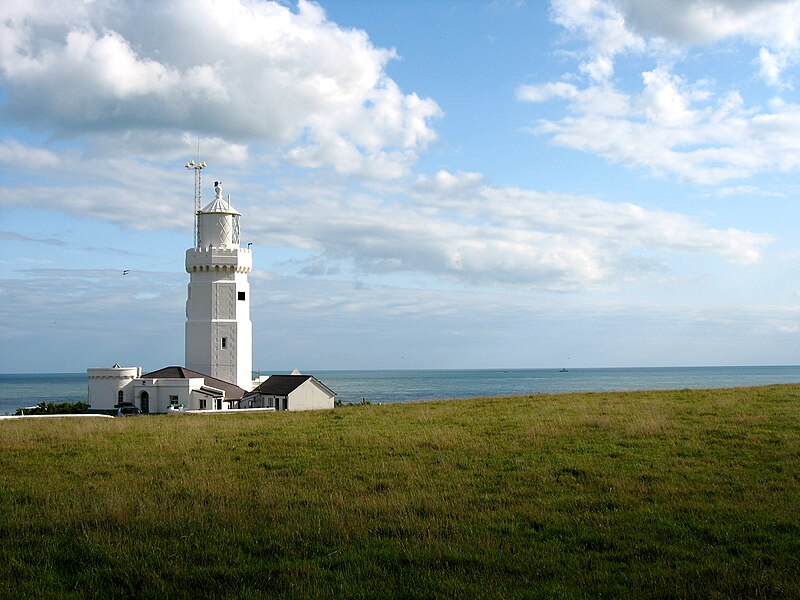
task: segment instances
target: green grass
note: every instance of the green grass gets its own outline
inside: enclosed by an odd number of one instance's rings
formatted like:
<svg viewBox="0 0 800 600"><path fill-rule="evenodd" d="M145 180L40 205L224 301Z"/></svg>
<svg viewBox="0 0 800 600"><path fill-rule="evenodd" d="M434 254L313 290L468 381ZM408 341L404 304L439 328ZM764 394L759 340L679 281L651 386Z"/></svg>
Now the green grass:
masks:
<svg viewBox="0 0 800 600"><path fill-rule="evenodd" d="M502 597L743 598L800 597L800 385L727 390L551 395L341 408L322 412L206 416L190 415L113 419L16 420L0 422L0 597L300 597L305 598Z"/></svg>

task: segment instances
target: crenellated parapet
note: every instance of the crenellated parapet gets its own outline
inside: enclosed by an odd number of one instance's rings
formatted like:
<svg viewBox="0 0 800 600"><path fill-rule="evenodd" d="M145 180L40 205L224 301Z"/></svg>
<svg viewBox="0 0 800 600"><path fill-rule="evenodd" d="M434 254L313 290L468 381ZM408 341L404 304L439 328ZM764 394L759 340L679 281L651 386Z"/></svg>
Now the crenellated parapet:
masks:
<svg viewBox="0 0 800 600"><path fill-rule="evenodd" d="M224 272L249 273L252 269L252 250L238 247L234 248L220 248L211 246L206 248L193 248L186 251L185 269L188 273L199 272Z"/></svg>

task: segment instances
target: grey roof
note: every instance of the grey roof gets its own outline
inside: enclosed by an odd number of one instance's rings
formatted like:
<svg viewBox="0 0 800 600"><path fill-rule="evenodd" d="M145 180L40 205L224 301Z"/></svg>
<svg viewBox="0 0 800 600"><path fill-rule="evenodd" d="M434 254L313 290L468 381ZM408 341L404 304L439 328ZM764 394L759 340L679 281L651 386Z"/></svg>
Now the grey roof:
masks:
<svg viewBox="0 0 800 600"><path fill-rule="evenodd" d="M268 379L261 384L251 392L246 395L249 396L258 394L278 396L287 396L305 382L313 377L310 375L270 375Z"/></svg>
<svg viewBox="0 0 800 600"><path fill-rule="evenodd" d="M251 392L246 393L246 397L259 394L277 396L287 396L305 382L312 379L317 385L332 396L337 396L331 389L311 375L292 374L290 375L272 375Z"/></svg>
<svg viewBox="0 0 800 600"><path fill-rule="evenodd" d="M232 383L192 370L179 366L169 366L143 375L139 378L144 379L174 379L205 378L205 384L225 391L225 400L234 400L241 399L247 391Z"/></svg>

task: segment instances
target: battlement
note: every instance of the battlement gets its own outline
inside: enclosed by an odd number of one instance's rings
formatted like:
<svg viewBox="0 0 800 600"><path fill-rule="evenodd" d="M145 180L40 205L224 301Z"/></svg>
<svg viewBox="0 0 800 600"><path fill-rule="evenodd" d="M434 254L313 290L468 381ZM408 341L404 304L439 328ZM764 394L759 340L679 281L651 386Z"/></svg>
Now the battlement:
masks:
<svg viewBox="0 0 800 600"><path fill-rule="evenodd" d="M186 250L186 260L185 264L187 273L210 271L233 271L246 274L252 270L252 250L238 247L230 248L209 247L207 248L194 248Z"/></svg>

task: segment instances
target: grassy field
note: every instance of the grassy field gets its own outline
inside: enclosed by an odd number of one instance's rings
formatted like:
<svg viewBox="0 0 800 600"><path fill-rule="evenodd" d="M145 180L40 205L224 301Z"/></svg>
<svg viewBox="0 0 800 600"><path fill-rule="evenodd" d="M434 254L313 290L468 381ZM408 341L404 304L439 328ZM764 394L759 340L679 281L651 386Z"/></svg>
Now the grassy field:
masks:
<svg viewBox="0 0 800 600"><path fill-rule="evenodd" d="M373 597L512 597L747 598L800 597L800 385L726 390L551 395L341 408L311 413L158 416L123 419L35 419L0 422L0 596L5 597Z"/></svg>

